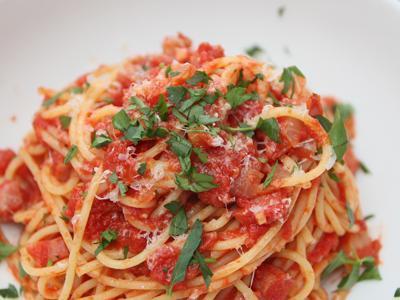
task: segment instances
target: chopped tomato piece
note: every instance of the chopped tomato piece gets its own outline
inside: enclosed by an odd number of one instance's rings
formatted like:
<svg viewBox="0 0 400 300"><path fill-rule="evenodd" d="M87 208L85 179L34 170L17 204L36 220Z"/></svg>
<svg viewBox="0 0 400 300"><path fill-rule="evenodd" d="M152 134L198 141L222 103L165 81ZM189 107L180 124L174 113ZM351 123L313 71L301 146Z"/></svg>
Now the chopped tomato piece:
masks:
<svg viewBox="0 0 400 300"><path fill-rule="evenodd" d="M214 46L208 43L201 43L198 47L198 48L193 55L191 59L192 63L196 65L200 66L205 63L224 56L224 49L220 46L218 45Z"/></svg>
<svg viewBox="0 0 400 300"><path fill-rule="evenodd" d="M39 267L45 267L48 263L53 263L69 256L69 251L61 237L49 240L44 240L36 242L27 246L27 250L34 260Z"/></svg>
<svg viewBox="0 0 400 300"><path fill-rule="evenodd" d="M141 232L126 221L121 207L116 203L106 200L95 200L92 207L86 228L85 234L85 238L91 241L96 241L100 240L101 234L103 231L110 230L116 231L118 236L116 241L113 242L110 246L120 248L127 246L132 253L137 253L143 250L146 246L146 238Z"/></svg>
<svg viewBox="0 0 400 300"><path fill-rule="evenodd" d="M308 260L313 264L321 262L324 258L328 256L331 252L336 250L339 244L339 239L337 235L333 233L330 234L325 232L314 248L307 256Z"/></svg>
<svg viewBox="0 0 400 300"><path fill-rule="evenodd" d="M284 191L279 191L267 195L249 199L247 198L241 198L237 199L237 206L238 206L234 212L234 215L237 220L243 224L257 224L261 225L266 224L270 224L278 220L285 220L289 211L290 203L290 198L288 198L288 193Z"/></svg>
<svg viewBox="0 0 400 300"><path fill-rule="evenodd" d="M15 152L9 149L3 149L5 150L0 150L0 176L3 176L8 166L11 161L15 156Z"/></svg>
<svg viewBox="0 0 400 300"><path fill-rule="evenodd" d="M323 114L323 110L320 96L317 94L314 93L308 98L307 103L307 107L309 111L309 114L314 117L318 115L322 115Z"/></svg>
<svg viewBox="0 0 400 300"><path fill-rule="evenodd" d="M288 298L290 291L294 286L294 281L288 273L286 273L279 268L267 263L264 263L257 269L255 275L253 284L253 288L256 292L257 295L260 300L284 300Z"/></svg>
<svg viewBox="0 0 400 300"><path fill-rule="evenodd" d="M18 183L17 181L11 180L13 181L7 180L0 184L0 221L11 221L14 213L18 211L24 207L24 199Z"/></svg>
<svg viewBox="0 0 400 300"><path fill-rule="evenodd" d="M352 148L350 147L348 147L343 158L346 164L349 168L354 175L358 169L360 166L360 162L357 158Z"/></svg>
<svg viewBox="0 0 400 300"><path fill-rule="evenodd" d="M50 154L51 166L52 173L56 178L59 182L64 182L69 179L72 169L71 165L69 164L65 164L64 161L64 157L56 151L50 150Z"/></svg>

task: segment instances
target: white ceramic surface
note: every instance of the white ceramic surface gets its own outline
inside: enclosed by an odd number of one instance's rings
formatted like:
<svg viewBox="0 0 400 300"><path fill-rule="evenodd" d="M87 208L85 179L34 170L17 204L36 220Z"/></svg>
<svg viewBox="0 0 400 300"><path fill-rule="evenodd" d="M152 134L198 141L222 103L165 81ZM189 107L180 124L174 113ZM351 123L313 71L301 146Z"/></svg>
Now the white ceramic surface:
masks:
<svg viewBox="0 0 400 300"><path fill-rule="evenodd" d="M197 43L204 41L223 44L228 54L240 53L245 48L256 43L266 49L270 58L279 66L295 64L308 76L310 86L318 93L334 95L352 103L357 109L358 137L355 151L374 173L369 176L360 175L358 180L365 212L377 214L372 224L382 239L384 247L382 253L384 263L381 268L383 281L358 283L351 294L350 299L391 299L396 288L400 286L400 200L396 191L399 185L400 107L400 0L339 0L331 1L311 0L255 1L211 0L185 1L71 0L67 1L51 0L0 0L0 147L18 147L24 134L29 130L33 114L41 102L36 91L39 86L60 88L80 74L102 63L110 63L133 54L159 51L162 38L181 30ZM0 288L12 280L3 263L0 268ZM277 11L282 5L285 9L283 16L279 17ZM11 121L12 116L16 116L16 122ZM7 228L8 236L12 232Z"/></svg>

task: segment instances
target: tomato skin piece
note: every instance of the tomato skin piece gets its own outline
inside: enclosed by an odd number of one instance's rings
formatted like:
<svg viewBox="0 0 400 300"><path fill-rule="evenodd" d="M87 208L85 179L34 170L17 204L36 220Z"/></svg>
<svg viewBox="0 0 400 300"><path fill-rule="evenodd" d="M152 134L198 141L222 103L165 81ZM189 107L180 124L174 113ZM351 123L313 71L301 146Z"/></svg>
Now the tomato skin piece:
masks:
<svg viewBox="0 0 400 300"><path fill-rule="evenodd" d="M20 189L18 182L14 180L6 180L0 184L0 221L12 221L12 217L14 213L18 211L24 207L24 200L23 195Z"/></svg>
<svg viewBox="0 0 400 300"><path fill-rule="evenodd" d="M54 263L55 262L69 256L69 251L61 237L49 240L44 240L36 242L27 246L27 250L30 255L35 260L36 264L40 267L45 267L50 261Z"/></svg>
<svg viewBox="0 0 400 300"><path fill-rule="evenodd" d="M336 250L339 244L339 238L336 234L332 233L324 233L322 237L318 242L314 248L309 254L308 252L307 259L313 264L315 264L320 262L332 252Z"/></svg>
<svg viewBox="0 0 400 300"><path fill-rule="evenodd" d="M11 161L16 155L14 151L10 149L3 149L1 150L0 151L0 176L3 176L8 166Z"/></svg>
<svg viewBox="0 0 400 300"><path fill-rule="evenodd" d="M284 300L288 298L291 288L294 287L294 280L290 276L279 268L267 263L265 263L258 267L255 274L253 285L253 288L257 295L259 300Z"/></svg>

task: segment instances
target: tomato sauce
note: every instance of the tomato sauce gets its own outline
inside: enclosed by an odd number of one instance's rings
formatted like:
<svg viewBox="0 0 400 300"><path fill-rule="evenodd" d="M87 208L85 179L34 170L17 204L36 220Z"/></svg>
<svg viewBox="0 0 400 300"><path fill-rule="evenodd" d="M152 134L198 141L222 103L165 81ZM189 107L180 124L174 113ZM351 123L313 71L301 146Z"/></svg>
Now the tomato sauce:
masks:
<svg viewBox="0 0 400 300"><path fill-rule="evenodd" d="M121 208L118 204L105 200L94 200L91 211L85 231L85 239L92 241L100 241L101 233L107 230L113 230L117 232L118 236L117 240L111 243L110 248L115 247L119 249L127 246L132 253L138 253L146 247L146 238L142 235L140 231L128 223L125 219Z"/></svg>

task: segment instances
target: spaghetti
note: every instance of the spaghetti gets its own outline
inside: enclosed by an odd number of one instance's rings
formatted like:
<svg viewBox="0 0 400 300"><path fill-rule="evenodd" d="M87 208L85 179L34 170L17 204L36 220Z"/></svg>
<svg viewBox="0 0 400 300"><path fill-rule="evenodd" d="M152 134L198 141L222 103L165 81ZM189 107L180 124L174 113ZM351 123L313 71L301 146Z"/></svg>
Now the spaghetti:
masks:
<svg viewBox="0 0 400 300"><path fill-rule="evenodd" d="M104 66L81 77L59 93L41 87L43 106L35 116L32 133L28 134L18 155L7 149L0 152L0 219L25 225L18 250L8 257L9 266L23 287L25 299L247 299L328 299L328 293L321 284L332 272L345 274L335 295L343 299L356 281L379 278L377 267L380 244L368 236L367 227L362 217L354 175L360 165L351 148L351 141L354 137L354 119L350 108L330 98L322 98L306 89L304 74L295 66L279 70L245 56L225 57L222 47L203 43L194 50L188 37L181 34L164 40L162 54L138 56L116 65Z"/></svg>

